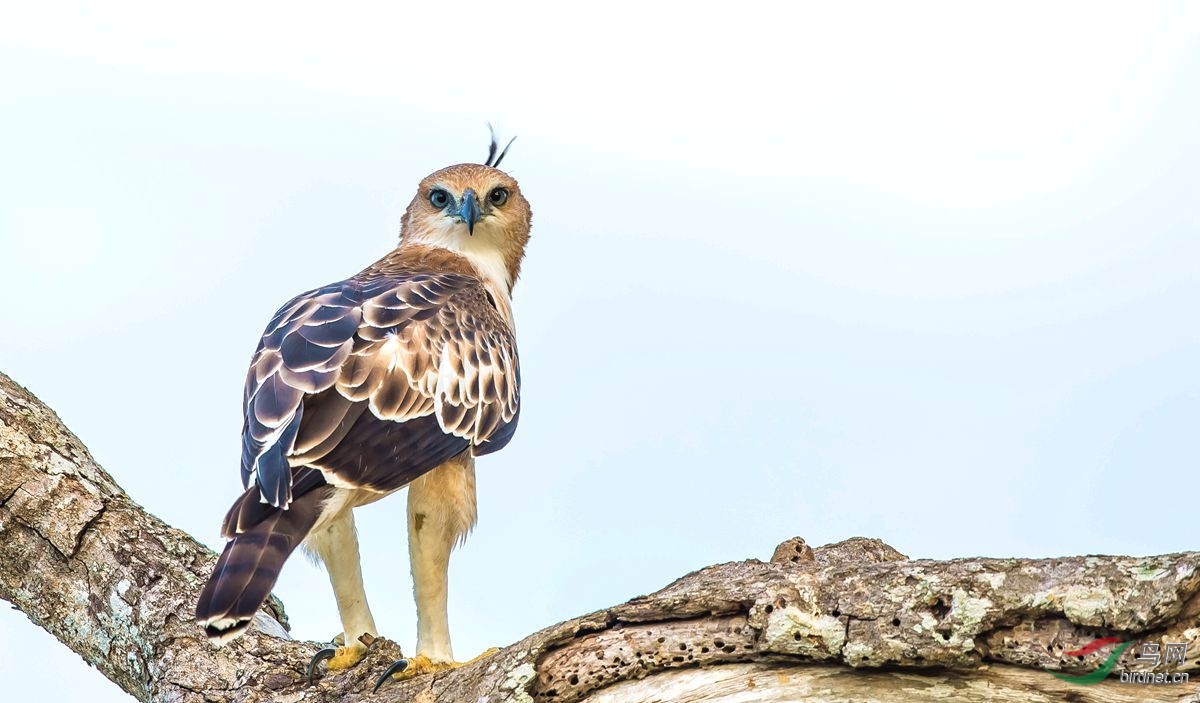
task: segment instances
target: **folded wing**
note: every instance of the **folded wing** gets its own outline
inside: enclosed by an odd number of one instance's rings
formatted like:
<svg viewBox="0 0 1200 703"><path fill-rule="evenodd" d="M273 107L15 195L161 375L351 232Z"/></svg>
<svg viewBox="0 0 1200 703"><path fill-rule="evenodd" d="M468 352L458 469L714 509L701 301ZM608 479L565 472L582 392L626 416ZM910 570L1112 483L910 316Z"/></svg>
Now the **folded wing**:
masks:
<svg viewBox="0 0 1200 703"><path fill-rule="evenodd" d="M513 331L476 278L458 274L413 274L347 280L302 294L285 305L269 323L251 364L245 387L242 474L245 487L256 481L264 501L282 508L293 500L293 467L319 468L330 484L393 491L467 448L482 455L503 447L513 435L519 415L519 368Z"/></svg>

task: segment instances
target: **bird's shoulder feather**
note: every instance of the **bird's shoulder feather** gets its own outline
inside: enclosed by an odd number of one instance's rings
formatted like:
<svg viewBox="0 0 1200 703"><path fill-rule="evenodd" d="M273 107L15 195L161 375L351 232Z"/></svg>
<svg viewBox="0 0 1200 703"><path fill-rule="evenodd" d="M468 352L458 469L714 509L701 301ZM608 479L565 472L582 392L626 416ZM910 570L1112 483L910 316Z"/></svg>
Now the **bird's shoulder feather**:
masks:
<svg viewBox="0 0 1200 703"><path fill-rule="evenodd" d="M461 266L450 257L424 254L412 261L389 256L352 278L302 293L285 304L269 322L252 360L245 384L242 474L246 486L255 478L266 501L285 506L291 499L292 467L311 466L324 470L331 482L393 490L453 455L471 447L477 455L497 450L511 438L519 414L519 369L513 329L493 297L464 261ZM404 464L403 475L387 478L387 462ZM400 438L398 433L419 431L423 437ZM406 457L394 456L403 447Z"/></svg>

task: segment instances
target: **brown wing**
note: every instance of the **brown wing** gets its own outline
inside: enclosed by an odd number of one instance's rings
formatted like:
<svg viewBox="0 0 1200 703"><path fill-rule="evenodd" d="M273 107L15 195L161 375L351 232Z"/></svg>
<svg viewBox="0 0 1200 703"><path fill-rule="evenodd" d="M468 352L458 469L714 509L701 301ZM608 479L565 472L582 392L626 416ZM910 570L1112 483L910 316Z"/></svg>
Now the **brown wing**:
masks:
<svg viewBox="0 0 1200 703"><path fill-rule="evenodd" d="M244 486L256 481L265 501L281 507L292 501L292 468L309 466L320 469L330 483L392 491L465 449L484 455L505 445L514 433L519 413L519 369L513 332L476 279L458 274L414 274L346 280L302 294L285 305L269 323L249 370L245 389L242 472Z"/></svg>

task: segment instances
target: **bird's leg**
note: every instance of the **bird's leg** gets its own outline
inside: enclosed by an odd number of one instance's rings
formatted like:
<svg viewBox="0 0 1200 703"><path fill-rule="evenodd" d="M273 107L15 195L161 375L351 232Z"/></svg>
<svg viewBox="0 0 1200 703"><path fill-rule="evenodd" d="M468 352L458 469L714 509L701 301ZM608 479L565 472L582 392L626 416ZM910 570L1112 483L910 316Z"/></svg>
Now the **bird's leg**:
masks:
<svg viewBox="0 0 1200 703"><path fill-rule="evenodd" d="M418 622L416 654L438 664L453 663L447 611L447 578L449 557L453 547L464 539L476 521L476 500L474 462L468 453L446 463L413 482L409 488L408 513L409 547Z"/></svg>
<svg viewBox="0 0 1200 703"><path fill-rule="evenodd" d="M457 667L452 653L447 614L447 576L449 557L453 548L464 539L476 521L476 502L474 460L465 452L409 484L408 513L409 547L418 620L416 655L409 660L405 669L395 674L396 678L407 678L424 673Z"/></svg>
<svg viewBox="0 0 1200 703"><path fill-rule="evenodd" d="M330 652L324 650L314 657L313 665L323 658L327 658L329 669L346 669L356 664L365 656L366 646L358 639L365 634L376 636L377 632L367 601L362 579L357 536L352 511L347 508L339 511L336 517L329 522L327 527L310 536L305 546L327 569L334 592L344 630L343 645Z"/></svg>

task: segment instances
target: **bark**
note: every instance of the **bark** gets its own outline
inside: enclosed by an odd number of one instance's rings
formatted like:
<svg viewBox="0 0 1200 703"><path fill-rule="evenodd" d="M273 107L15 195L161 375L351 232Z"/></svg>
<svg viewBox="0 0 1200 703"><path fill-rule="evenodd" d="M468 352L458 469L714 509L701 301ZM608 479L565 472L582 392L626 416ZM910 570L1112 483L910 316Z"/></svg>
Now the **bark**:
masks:
<svg viewBox="0 0 1200 703"><path fill-rule="evenodd" d="M751 560L711 566L683 577L653 594L547 628L473 665L369 692L374 676L400 654L396 644L378 639L366 660L348 672L324 675L311 686L304 681L304 667L318 645L289 639L282 605L269 602L249 634L220 649L211 646L191 620L192 604L216 556L207 548L146 512L127 496L53 413L25 390L0 373L0 595L141 701L352 701L368 696L377 701L486 701L490 703L599 703L673 700L710 703L720 701L1200 701L1195 684L1147 686L1109 680L1089 687L1058 680L1046 670L1080 675L1098 668L1114 647L1080 657L1064 655L1100 637L1119 637L1123 641L1187 644L1187 660L1170 671L1196 673L1200 644L1200 552L1141 558L1096 556L1036 560L1012 559L910 560L880 541L858 538L814 550L797 537L780 545L769 562ZM1116 669L1147 670L1137 643L1125 651Z"/></svg>

